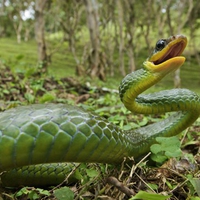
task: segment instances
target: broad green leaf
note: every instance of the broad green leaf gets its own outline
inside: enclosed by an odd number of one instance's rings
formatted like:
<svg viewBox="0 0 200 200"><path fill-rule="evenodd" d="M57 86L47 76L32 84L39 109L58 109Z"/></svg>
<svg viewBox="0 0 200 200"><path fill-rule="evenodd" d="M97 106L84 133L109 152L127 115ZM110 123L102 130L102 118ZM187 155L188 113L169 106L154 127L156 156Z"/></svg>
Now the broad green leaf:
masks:
<svg viewBox="0 0 200 200"><path fill-rule="evenodd" d="M147 117L143 117L143 120L140 122L137 123L141 126L145 126L148 122L149 121Z"/></svg>
<svg viewBox="0 0 200 200"><path fill-rule="evenodd" d="M153 183L148 183L148 186L154 190L157 190L158 189L158 185Z"/></svg>
<svg viewBox="0 0 200 200"><path fill-rule="evenodd" d="M78 180L81 180L83 178L82 175L79 170L76 170L73 175L74 178Z"/></svg>
<svg viewBox="0 0 200 200"><path fill-rule="evenodd" d="M161 153L156 153L158 154L152 154L151 157L152 160L160 164L161 164L167 160L167 157Z"/></svg>
<svg viewBox="0 0 200 200"><path fill-rule="evenodd" d="M131 130L132 128L133 127L129 124L123 126L123 130Z"/></svg>
<svg viewBox="0 0 200 200"><path fill-rule="evenodd" d="M3 92L5 94L10 94L10 92L6 89L4 89Z"/></svg>
<svg viewBox="0 0 200 200"><path fill-rule="evenodd" d="M182 154L182 152L180 148L180 143L179 139L175 136L173 137L168 137L170 138L162 137L157 137L156 140L158 143L159 144L154 144L150 147L151 153L152 151L151 159L160 164L161 164L166 160L173 157L180 157Z"/></svg>
<svg viewBox="0 0 200 200"><path fill-rule="evenodd" d="M200 197L190 197L190 200L200 200Z"/></svg>
<svg viewBox="0 0 200 200"><path fill-rule="evenodd" d="M52 94L50 93L46 93L39 99L40 103L50 102L54 100L55 98L56 97Z"/></svg>
<svg viewBox="0 0 200 200"><path fill-rule="evenodd" d="M182 153L183 152L179 149L177 149L173 151L166 151L165 155L169 158L175 157L178 158L176 157L181 157Z"/></svg>
<svg viewBox="0 0 200 200"><path fill-rule="evenodd" d="M180 142L178 138L176 137L178 136L175 136L167 138L165 137L157 137L156 140L158 142L164 147L168 149L170 149L175 146L178 147L180 147Z"/></svg>
<svg viewBox="0 0 200 200"><path fill-rule="evenodd" d="M188 177L188 178L193 186L199 197L200 197L200 179L191 177Z"/></svg>
<svg viewBox="0 0 200 200"><path fill-rule="evenodd" d="M86 169L86 172L88 176L92 178L97 176L99 173L94 169Z"/></svg>
<svg viewBox="0 0 200 200"><path fill-rule="evenodd" d="M52 194L47 190L45 190L43 189L37 188L37 191L40 193L38 194L49 196Z"/></svg>
<svg viewBox="0 0 200 200"><path fill-rule="evenodd" d="M26 187L25 187L21 189L16 193L15 197L16 196L17 197L24 195L22 194L28 194L29 193L29 189L28 191Z"/></svg>
<svg viewBox="0 0 200 200"><path fill-rule="evenodd" d="M167 200L170 196L171 195L165 196L158 194L149 193L144 191L139 191L141 192L138 192L135 196L130 199L131 200L138 200L136 199L145 200Z"/></svg>
<svg viewBox="0 0 200 200"><path fill-rule="evenodd" d="M40 196L39 196L35 190L31 191L30 192L28 195L28 198L31 200L35 200L39 199Z"/></svg>
<svg viewBox="0 0 200 200"><path fill-rule="evenodd" d="M193 181L193 185L199 197L200 197L200 179L194 178Z"/></svg>
<svg viewBox="0 0 200 200"><path fill-rule="evenodd" d="M162 145L157 144L153 144L150 148L150 151L151 149L152 153L157 154L159 152L163 151L162 147L160 146Z"/></svg>
<svg viewBox="0 0 200 200"><path fill-rule="evenodd" d="M55 197L59 200L73 200L74 198L74 193L69 189L71 188L65 187L61 187L63 188L56 189L54 192Z"/></svg>
<svg viewBox="0 0 200 200"><path fill-rule="evenodd" d="M35 98L32 94L28 93L24 93L26 94L24 95L28 102L33 103L34 103L35 99Z"/></svg>

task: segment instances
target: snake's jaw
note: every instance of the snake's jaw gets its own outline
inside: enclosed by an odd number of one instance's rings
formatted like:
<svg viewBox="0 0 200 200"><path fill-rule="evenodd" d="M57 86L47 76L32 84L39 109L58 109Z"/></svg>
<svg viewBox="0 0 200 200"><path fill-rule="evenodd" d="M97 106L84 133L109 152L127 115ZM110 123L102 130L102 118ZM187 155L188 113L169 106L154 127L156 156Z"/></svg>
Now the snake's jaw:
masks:
<svg viewBox="0 0 200 200"><path fill-rule="evenodd" d="M185 57L181 56L181 55L185 48L187 44L187 38L183 35L178 35L174 36L169 37L171 38L166 39L162 39L157 42L157 45L160 45L156 47L156 51L154 51L153 55L144 62L144 66L149 72L158 74L157 73L161 75L165 75L169 73L178 69L185 61ZM162 49L157 49L160 48Z"/></svg>
<svg viewBox="0 0 200 200"><path fill-rule="evenodd" d="M152 62L156 65L157 65L166 61L174 57L180 56L183 52L185 48L187 45L187 40L186 36L182 35L175 35L177 36L172 36L167 39L158 40L160 41L164 41L165 45L164 43L163 47L164 45L163 49L161 46L161 50L154 51L153 56L152 54L150 58L148 58L148 61Z"/></svg>
<svg viewBox="0 0 200 200"><path fill-rule="evenodd" d="M152 73L157 73L165 75L171 72L176 70L183 65L185 61L185 57L181 56L176 56L178 57L174 57L168 60L157 65L156 65L153 63L149 61L145 61L144 63L144 67L149 71Z"/></svg>

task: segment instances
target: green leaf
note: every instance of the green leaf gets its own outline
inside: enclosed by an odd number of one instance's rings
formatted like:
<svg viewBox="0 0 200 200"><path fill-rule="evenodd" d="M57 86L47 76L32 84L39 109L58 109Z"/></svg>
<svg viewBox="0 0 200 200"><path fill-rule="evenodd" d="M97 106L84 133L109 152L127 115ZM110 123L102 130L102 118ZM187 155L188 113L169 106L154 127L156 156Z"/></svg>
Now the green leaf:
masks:
<svg viewBox="0 0 200 200"><path fill-rule="evenodd" d="M3 92L5 94L10 94L10 92L6 89L4 89Z"/></svg>
<svg viewBox="0 0 200 200"><path fill-rule="evenodd" d="M151 159L160 164L161 164L166 160L170 158L176 157L175 158L181 157L182 153L181 149L180 148L181 145L179 139L175 136L167 138L165 137L157 137L156 140L158 143L159 144L154 144L150 147L151 153L152 151Z"/></svg>
<svg viewBox="0 0 200 200"><path fill-rule="evenodd" d="M15 197L16 196L17 197L21 196L25 194L28 194L29 193L29 189L28 191L26 187L25 187L21 189L16 193Z"/></svg>
<svg viewBox="0 0 200 200"><path fill-rule="evenodd" d="M63 188L56 189L54 192L55 197L59 200L67 200L65 199L69 200L73 200L74 198L74 193L69 189L71 188L65 187L61 187Z"/></svg>
<svg viewBox="0 0 200 200"><path fill-rule="evenodd" d="M200 197L190 197L190 200L200 200Z"/></svg>
<svg viewBox="0 0 200 200"><path fill-rule="evenodd" d="M138 121L138 124L141 126L145 126L148 122L149 121L147 117L143 117L142 121Z"/></svg>
<svg viewBox="0 0 200 200"><path fill-rule="evenodd" d="M169 158L175 157L178 158L176 157L181 157L182 153L183 152L179 149L174 149L174 151L169 152L171 151L166 151L165 155ZM172 148L172 150L173 150L173 149Z"/></svg>
<svg viewBox="0 0 200 200"><path fill-rule="evenodd" d="M157 144L153 144L150 148L152 152L152 153L156 154L164 150L162 149L161 145Z"/></svg>
<svg viewBox="0 0 200 200"><path fill-rule="evenodd" d="M171 197L169 196L171 195L165 196L158 194L154 194L143 191L139 191L135 196L130 199L131 200L138 200L136 199L145 200L165 200Z"/></svg>
<svg viewBox="0 0 200 200"><path fill-rule="evenodd" d="M193 185L199 197L200 197L200 179L194 178L193 181Z"/></svg>
<svg viewBox="0 0 200 200"><path fill-rule="evenodd" d="M35 98L32 94L28 93L24 93L26 94L24 95L27 101L31 103L34 103L35 99Z"/></svg>
<svg viewBox="0 0 200 200"><path fill-rule="evenodd" d="M78 180L81 180L83 177L79 170L76 170L73 175L74 178Z"/></svg>
<svg viewBox="0 0 200 200"><path fill-rule="evenodd" d="M40 193L38 194L49 196L52 194L47 190L45 190L43 189L37 188L37 191Z"/></svg>
<svg viewBox="0 0 200 200"><path fill-rule="evenodd" d="M86 169L86 171L87 175L91 178L96 177L99 173L94 169Z"/></svg>
<svg viewBox="0 0 200 200"><path fill-rule="evenodd" d="M30 191L28 195L28 197L30 200L34 200L39 199L40 196L39 196L35 190L31 191Z"/></svg>
<svg viewBox="0 0 200 200"><path fill-rule="evenodd" d="M188 177L188 178L193 186L199 197L200 197L200 179L196 178L191 177L193 178Z"/></svg>
<svg viewBox="0 0 200 200"><path fill-rule="evenodd" d="M156 140L158 142L161 144L162 144L162 146L168 149L171 149L173 147L180 147L180 142L177 136L172 136L174 137L167 137L169 138L163 137L157 137Z"/></svg>
<svg viewBox="0 0 200 200"><path fill-rule="evenodd" d="M159 164L160 164L164 163L167 159L167 157L161 153L160 152L156 154L152 154L151 157L151 159Z"/></svg>
<svg viewBox="0 0 200 200"><path fill-rule="evenodd" d="M153 183L148 183L148 185L151 189L156 190L158 189L158 185Z"/></svg>
<svg viewBox="0 0 200 200"><path fill-rule="evenodd" d="M50 93L46 93L39 99L40 103L50 102L54 100L55 98L56 97L52 94Z"/></svg>

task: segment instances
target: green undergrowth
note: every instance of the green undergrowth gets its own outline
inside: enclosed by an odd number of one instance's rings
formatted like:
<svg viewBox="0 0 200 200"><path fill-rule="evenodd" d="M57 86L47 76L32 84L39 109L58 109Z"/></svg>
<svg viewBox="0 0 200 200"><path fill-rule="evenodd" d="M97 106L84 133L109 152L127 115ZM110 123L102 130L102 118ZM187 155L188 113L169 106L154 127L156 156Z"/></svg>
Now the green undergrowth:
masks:
<svg viewBox="0 0 200 200"><path fill-rule="evenodd" d="M77 199L87 200L92 199L117 199L170 200L200 200L200 154L199 150L200 146L200 120L198 119L192 126L178 136L169 138L157 137L157 144L152 145L150 154L148 154L146 159L136 160L130 158L129 162L124 162L117 166L102 164L88 164L82 163L79 167L78 180L76 184L66 185L67 180L62 184L54 187L48 188L24 187L12 190L1 187L0 190L1 194L0 199L12 200L17 199L25 200L46 199L68 200ZM17 44L13 41L5 45L6 40L1 39L2 43L1 48L5 49L0 54L1 61L0 66L0 96L1 100L0 105L1 110L3 110L20 105L39 103L63 103L70 104L81 107L89 112L93 112L118 126L124 130L129 130L141 127L158 121L167 118L169 114L152 115L146 116L140 114L134 115L124 107L119 98L117 90L121 78L120 76L111 78L105 83L97 80L92 80L87 77L78 79L74 76L72 76L74 69L64 69L60 68L56 71L57 75L53 76L51 72L53 68L50 64L50 74L39 74L40 66L36 64L36 58L33 53L36 47L33 42L31 50L24 42L22 45L23 52L15 53ZM197 79L197 73L183 71L183 76L191 80L187 82L183 82L183 86L193 87L199 94L198 83L191 85L192 81ZM148 92L154 92L160 90L172 88L173 84L170 75L166 80L151 88ZM59 66L73 66L72 57L67 64L64 56L58 53L58 62L54 65ZM196 67L192 63L190 68ZM195 73L195 78L190 76ZM64 76L60 75L65 71ZM28 54L24 54L27 50Z"/></svg>
<svg viewBox="0 0 200 200"><path fill-rule="evenodd" d="M119 199L134 199L155 200L159 199L182 200L200 200L199 187L200 184L199 161L200 156L198 151L199 147L200 129L200 120L197 120L193 126L178 136L166 139L161 137L157 138L157 144L152 145L150 154L147 159L143 159L140 161L135 161L130 158L129 164L125 162L118 166L103 164L88 164L82 163L79 167L78 178L77 184L66 185L65 182L58 186L49 188L23 187L16 190L9 190L1 187L1 195L2 199L28 199L32 200L39 199L53 199L62 200L83 199L83 200L108 198ZM0 87L2 103L1 105L3 110L21 104L46 103L51 102L72 104L81 107L89 112L95 112L96 114L105 118L110 122L115 124L125 130L130 130L153 123L168 117L168 114L143 116L142 114L134 115L123 106L118 96L118 92L109 88L103 89L100 87L89 87L84 82L80 82L75 79L60 79L45 75L39 75L35 76L35 72L25 74L21 73L14 73L4 66L0 66L4 69L1 75L3 81Z"/></svg>

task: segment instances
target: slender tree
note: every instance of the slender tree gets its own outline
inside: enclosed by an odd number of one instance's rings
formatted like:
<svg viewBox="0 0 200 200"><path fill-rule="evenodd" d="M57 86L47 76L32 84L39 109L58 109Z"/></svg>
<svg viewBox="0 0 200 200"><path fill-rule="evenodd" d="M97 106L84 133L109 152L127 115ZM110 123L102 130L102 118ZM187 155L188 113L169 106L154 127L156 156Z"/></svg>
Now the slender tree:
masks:
<svg viewBox="0 0 200 200"><path fill-rule="evenodd" d="M37 42L38 48L38 61L41 62L42 66L42 72L46 72L47 70L48 59L46 51L45 33L45 27L44 10L46 5L48 1L49 0L36 0L35 3L35 37Z"/></svg>
<svg viewBox="0 0 200 200"><path fill-rule="evenodd" d="M87 16L87 23L90 35L91 49L89 57L89 73L92 78L97 77L98 77L103 80L105 80L105 76L104 67L101 62L100 57L100 40L99 23L98 4L99 3L95 0L84 0L86 8Z"/></svg>

